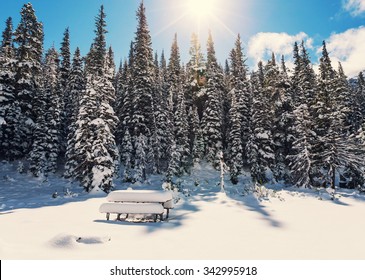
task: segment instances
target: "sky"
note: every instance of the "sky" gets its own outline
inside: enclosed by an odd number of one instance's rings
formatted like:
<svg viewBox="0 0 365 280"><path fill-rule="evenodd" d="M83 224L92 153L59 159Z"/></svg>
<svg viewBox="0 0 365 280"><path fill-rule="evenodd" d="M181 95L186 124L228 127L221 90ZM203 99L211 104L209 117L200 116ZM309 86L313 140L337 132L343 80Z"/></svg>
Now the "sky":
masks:
<svg viewBox="0 0 365 280"><path fill-rule="evenodd" d="M177 33L182 61L186 63L189 59L190 38L193 32L198 33L204 51L209 30L212 34L218 59L223 64L234 45L237 34L241 35L248 66L253 69L259 60L267 60L273 51L277 57L284 55L289 67L292 66L292 51L294 42L304 40L314 64L317 64L321 49L322 41L326 40L334 68L341 61L348 76L354 76L365 67L365 0L199 0L144 0L154 50L160 54L163 49L168 58L174 34ZM66 26L70 28L72 50L79 46L83 55L87 54L94 37L94 21L100 7L103 3L107 17L107 43L113 47L117 64L128 56L130 42L134 39L137 24L136 11L141 0L62 0L57 1L41 0L31 0L39 21L43 21L45 33L45 50L53 45L59 49ZM0 0L0 30L4 30L6 18L12 16L15 28L19 22L21 9L26 0Z"/></svg>

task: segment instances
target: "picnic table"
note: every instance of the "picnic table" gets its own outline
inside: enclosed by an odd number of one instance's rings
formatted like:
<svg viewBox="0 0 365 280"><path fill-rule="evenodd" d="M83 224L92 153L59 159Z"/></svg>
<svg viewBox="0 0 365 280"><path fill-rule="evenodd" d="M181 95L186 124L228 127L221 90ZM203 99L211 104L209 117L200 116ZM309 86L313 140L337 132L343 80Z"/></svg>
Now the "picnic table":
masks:
<svg viewBox="0 0 365 280"><path fill-rule="evenodd" d="M111 213L117 214L117 220L120 220L121 215L124 214L126 215L125 219L127 219L130 214L149 214L154 216L155 223L159 217L162 222L164 219L163 215L166 209L166 220L169 216L169 210L174 207L172 192L168 191L148 190L119 190L110 192L106 198L108 202L101 205L99 209L100 213L105 213L108 221Z"/></svg>

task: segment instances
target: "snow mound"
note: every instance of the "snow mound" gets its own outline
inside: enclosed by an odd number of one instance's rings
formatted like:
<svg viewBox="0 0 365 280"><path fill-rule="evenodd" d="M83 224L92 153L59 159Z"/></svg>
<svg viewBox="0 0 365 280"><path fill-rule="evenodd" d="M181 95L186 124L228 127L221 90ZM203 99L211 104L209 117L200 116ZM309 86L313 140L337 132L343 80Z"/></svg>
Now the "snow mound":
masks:
<svg viewBox="0 0 365 280"><path fill-rule="evenodd" d="M79 244L102 244L111 241L111 237L107 236L78 236L66 234L60 234L50 240L49 243L52 247L64 249L72 249L76 248Z"/></svg>

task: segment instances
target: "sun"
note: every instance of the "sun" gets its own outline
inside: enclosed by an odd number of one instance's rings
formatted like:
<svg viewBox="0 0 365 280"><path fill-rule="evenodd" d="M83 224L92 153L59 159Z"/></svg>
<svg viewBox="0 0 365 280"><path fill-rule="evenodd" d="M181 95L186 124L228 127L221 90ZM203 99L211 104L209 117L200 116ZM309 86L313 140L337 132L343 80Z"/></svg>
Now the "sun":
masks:
<svg viewBox="0 0 365 280"><path fill-rule="evenodd" d="M187 4L187 13L199 20L205 19L210 16L214 15L216 8L217 10L217 4L218 6L217 0L188 0L186 4Z"/></svg>

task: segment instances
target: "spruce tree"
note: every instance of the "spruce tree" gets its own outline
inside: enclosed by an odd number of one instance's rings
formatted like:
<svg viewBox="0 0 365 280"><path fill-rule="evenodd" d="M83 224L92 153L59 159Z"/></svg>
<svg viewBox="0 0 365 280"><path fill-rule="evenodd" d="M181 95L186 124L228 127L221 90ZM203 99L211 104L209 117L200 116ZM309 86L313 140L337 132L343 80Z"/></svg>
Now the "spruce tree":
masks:
<svg viewBox="0 0 365 280"><path fill-rule="evenodd" d="M205 91L206 73L206 62L202 52L200 42L197 34L193 33L191 37L191 45L189 51L190 58L186 66L187 77L184 86L185 98L187 106L190 107L194 104L196 106L198 111L199 119L202 119L203 113L207 99L207 96Z"/></svg>
<svg viewBox="0 0 365 280"><path fill-rule="evenodd" d="M38 115L35 126L34 135L34 142L30 154L30 170L34 176L39 176L46 175L51 172L54 173L57 169L57 162L60 150L60 129L61 93L59 81L59 55L55 49L51 48L46 54L45 63L43 69L43 89L38 96L40 107L42 114Z"/></svg>
<svg viewBox="0 0 365 280"><path fill-rule="evenodd" d="M242 151L242 159L241 163L247 162L247 158L245 153L247 144L248 143L250 122L250 111L251 101L250 86L247 77L247 68L245 64L245 58L242 49L242 44L241 39L239 34L235 43L235 48L231 52L230 58L231 60L230 74L231 80L230 85L231 83L232 89L231 94L235 101L237 107L236 109L238 114L241 130L240 134L241 136L241 142L242 148L239 149ZM234 157L236 155L230 155Z"/></svg>
<svg viewBox="0 0 365 280"><path fill-rule="evenodd" d="M176 33L171 47L171 49L170 56L167 71L169 87L169 100L171 108L176 109L180 104L178 99L179 91L181 87L182 81L182 73L179 48L177 40L177 35Z"/></svg>
<svg viewBox="0 0 365 280"><path fill-rule="evenodd" d="M279 79L277 85L277 90L273 97L273 105L274 113L272 133L274 146L273 147L275 155L275 160L273 170L273 174L276 180L279 181L284 180L285 182L289 182L289 171L287 158L292 152L292 146L294 138L294 126L293 103L292 99L293 95L292 91L293 89L287 73L284 57L282 57L281 69L279 75Z"/></svg>
<svg viewBox="0 0 365 280"><path fill-rule="evenodd" d="M202 123L203 134L205 150L205 159L212 164L214 168L218 168L220 163L218 156L218 153L223 150L222 120L222 104L223 80L223 75L222 70L219 66L216 58L213 40L211 34L209 36L207 46L207 82L206 91L208 98L206 108L203 114Z"/></svg>
<svg viewBox="0 0 365 280"><path fill-rule="evenodd" d="M274 160L274 153L272 147L272 136L271 132L272 110L270 104L270 96L267 95L267 90L265 91L264 85L265 81L264 70L261 61L258 65L258 71L251 75L252 95L253 102L252 100L251 114L252 116L250 130L251 130L246 152L248 157L248 161L253 181L260 184L267 183L266 170L271 167Z"/></svg>
<svg viewBox="0 0 365 280"><path fill-rule="evenodd" d="M78 115L79 111L79 105L81 98L85 92L85 79L83 65L83 59L81 56L79 48L76 48L73 58L73 60L68 82L66 87L69 97L68 101L69 103L69 107L68 109L70 113L69 120L70 125L68 129L67 142L66 153L65 176L69 178L76 178L75 169L80 163L79 159L76 155L76 147L75 147L77 136L75 133L76 132Z"/></svg>
<svg viewBox="0 0 365 280"><path fill-rule="evenodd" d="M61 59L59 73L59 79L61 94L62 94L61 99L61 127L60 135L61 147L61 153L65 154L67 146L67 136L69 133L69 129L71 125L70 119L71 119L72 102L71 100L70 93L67 89L67 85L68 85L71 68L70 38L69 28L66 28L65 33L64 31L63 39L61 43L60 56Z"/></svg>
<svg viewBox="0 0 365 280"><path fill-rule="evenodd" d="M113 189L113 177L117 169L117 163L119 159L119 153L117 148L114 134L118 120L111 105L115 102L115 91L113 85L113 80L110 75L112 63L110 57L107 53L105 38L106 30L105 13L102 5L95 22L96 26L95 32L96 36L92 45L90 53L88 54L86 80L86 90L80 99L77 125L74 136L76 137L75 146L76 155L78 164L75 169L75 176L79 178L85 190L89 192L96 192L100 191L108 192Z"/></svg>
<svg viewBox="0 0 365 280"><path fill-rule="evenodd" d="M19 102L22 114L20 130L23 140L23 156L29 151L33 141L32 132L36 120L39 115L43 114L38 103L39 99L37 97L41 89L41 67L43 48L43 27L42 23L38 22L35 12L31 4L29 3L24 5L21 11L21 17L20 22L14 34L14 41L17 47L15 52L17 61L16 70L17 71L15 88L17 99Z"/></svg>
<svg viewBox="0 0 365 280"><path fill-rule="evenodd" d="M2 40L0 48L0 154L2 159L13 160L20 157L22 154L22 141L23 141L20 129L21 114L19 102L16 97L15 86L15 78L16 74L15 63L15 58L12 34L13 32L12 18L8 18L6 22L6 27L2 35Z"/></svg>
<svg viewBox="0 0 365 280"><path fill-rule="evenodd" d="M232 102L229 114L229 117L231 121L229 136L228 141L229 139L229 144L228 149L230 156L229 166L231 181L234 185L238 183L238 177L241 173L243 160L243 150L241 133L242 129L241 128L240 115L237 109L238 108L234 94L232 97Z"/></svg>

